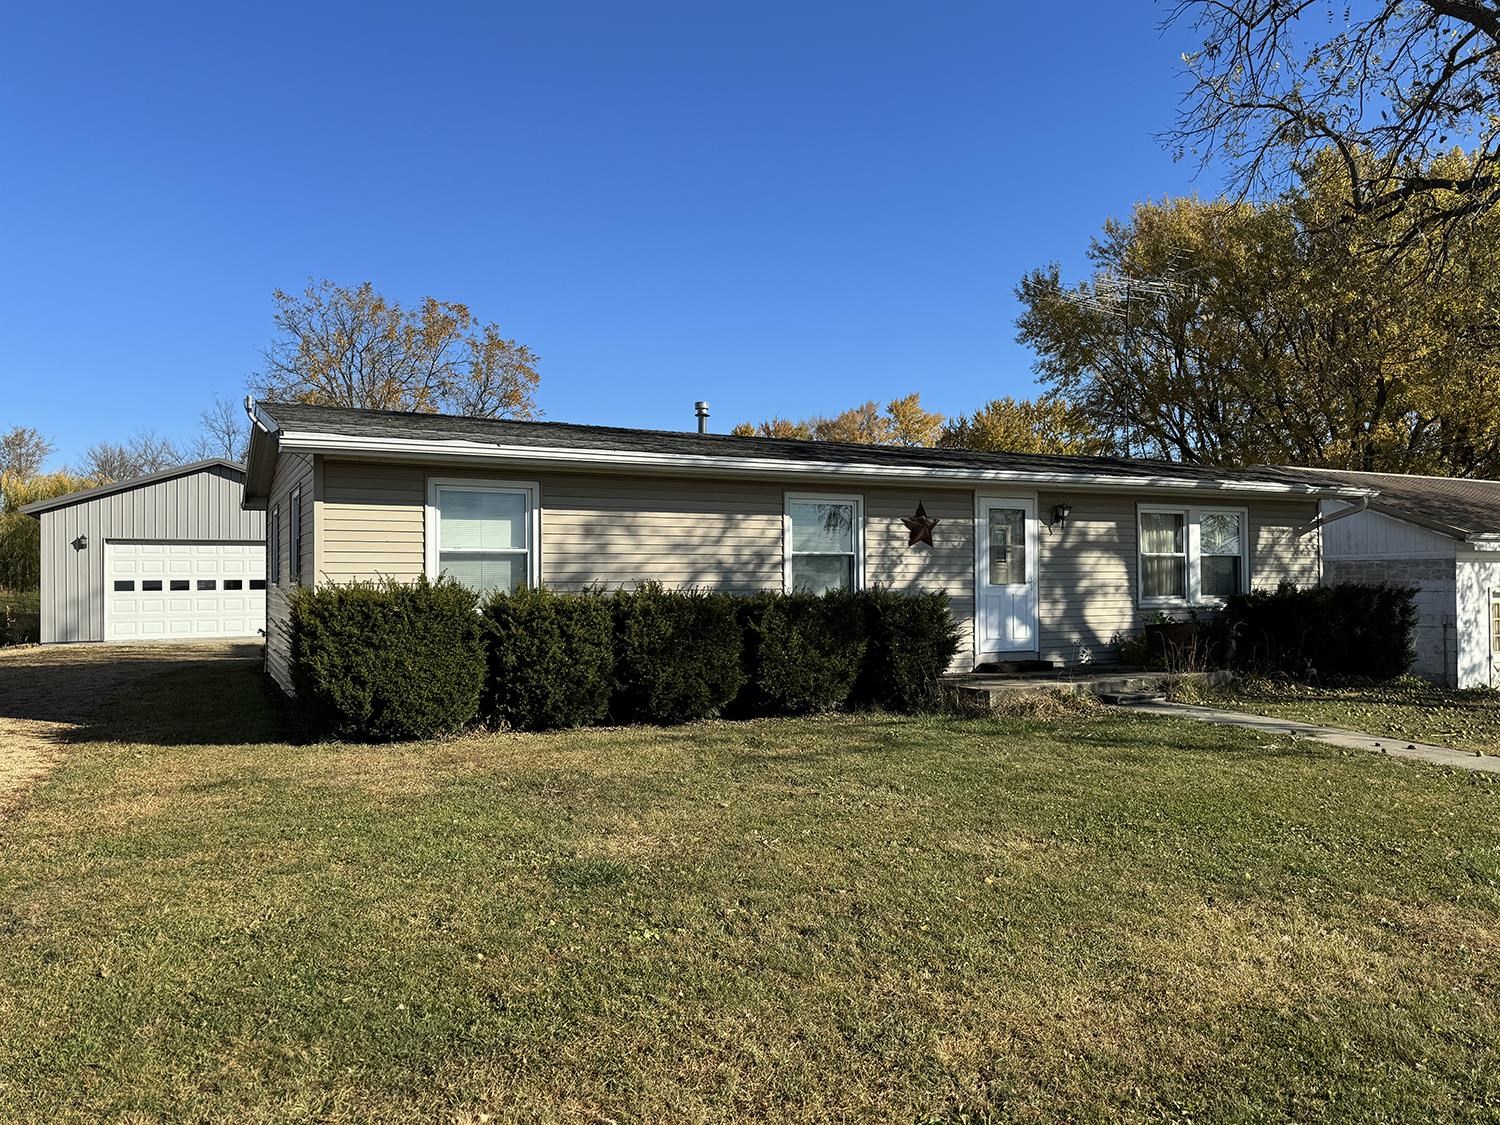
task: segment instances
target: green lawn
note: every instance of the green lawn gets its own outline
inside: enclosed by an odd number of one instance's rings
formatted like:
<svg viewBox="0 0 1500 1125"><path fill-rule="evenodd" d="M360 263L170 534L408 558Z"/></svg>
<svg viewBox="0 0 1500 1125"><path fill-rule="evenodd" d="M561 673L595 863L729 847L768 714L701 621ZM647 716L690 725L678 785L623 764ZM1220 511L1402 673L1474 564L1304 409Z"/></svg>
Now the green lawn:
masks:
<svg viewBox="0 0 1500 1125"><path fill-rule="evenodd" d="M0 1120L605 1121L1372 1120L1489 1119L1500 1113L1500 788L1486 778L1193 724L1103 714L1045 722L870 717L466 739L394 748L287 744L249 665L163 673L72 748L63 769L0 828Z"/></svg>
<svg viewBox="0 0 1500 1125"><path fill-rule="evenodd" d="M1414 676L1385 685L1322 687L1267 680L1248 680L1213 689L1186 689L1181 698L1187 702L1197 702L1412 741L1441 745L1491 754L1500 754L1500 691L1484 689L1462 691L1438 687Z"/></svg>

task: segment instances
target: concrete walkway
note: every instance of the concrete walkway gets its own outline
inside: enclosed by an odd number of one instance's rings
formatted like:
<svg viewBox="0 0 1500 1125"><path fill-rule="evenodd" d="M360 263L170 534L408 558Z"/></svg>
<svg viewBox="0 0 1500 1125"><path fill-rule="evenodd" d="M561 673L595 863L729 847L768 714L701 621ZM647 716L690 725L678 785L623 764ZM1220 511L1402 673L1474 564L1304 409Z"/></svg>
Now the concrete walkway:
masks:
<svg viewBox="0 0 1500 1125"><path fill-rule="evenodd" d="M1312 739L1343 748L1372 751L1441 766L1500 775L1500 756L1486 755L1388 737L1377 737L1344 729L1211 707L1156 701L1127 705L1130 711L1208 722L1259 731L1269 735L1288 735Z"/></svg>

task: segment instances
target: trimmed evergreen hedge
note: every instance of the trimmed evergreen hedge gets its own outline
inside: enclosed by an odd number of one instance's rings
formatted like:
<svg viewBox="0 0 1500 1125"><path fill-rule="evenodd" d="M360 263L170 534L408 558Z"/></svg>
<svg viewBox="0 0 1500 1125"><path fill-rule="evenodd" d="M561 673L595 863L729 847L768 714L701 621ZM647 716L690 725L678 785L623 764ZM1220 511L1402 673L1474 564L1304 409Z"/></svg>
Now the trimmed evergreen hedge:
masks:
<svg viewBox="0 0 1500 1125"><path fill-rule="evenodd" d="M941 677L946 673L960 644L958 628L952 618L948 594L940 591L914 594L899 593L886 587L874 587L860 594L865 610L868 649L854 693L855 703L901 712L915 712L939 707L941 700Z"/></svg>
<svg viewBox="0 0 1500 1125"><path fill-rule="evenodd" d="M1229 636L1230 663L1238 669L1297 677L1391 679L1407 673L1415 659L1416 588L1383 584L1346 583L1306 588L1283 582L1275 592L1260 591L1228 599L1220 623Z"/></svg>
<svg viewBox="0 0 1500 1125"><path fill-rule="evenodd" d="M621 721L673 724L718 716L736 697L746 680L741 662L743 642L733 596L693 590L667 591L658 583L646 583L631 591L618 591L612 597L615 633L614 716Z"/></svg>
<svg viewBox="0 0 1500 1125"><path fill-rule="evenodd" d="M758 595L741 601L740 620L744 644L746 683L735 710L747 714L808 714L845 706L850 700L868 649L864 595L832 591L822 596L804 593Z"/></svg>
<svg viewBox="0 0 1500 1125"><path fill-rule="evenodd" d="M608 595L524 589L491 597L479 612L474 594L450 581L360 583L296 591L292 605L292 670L299 704L316 730L371 741L426 738L461 729L479 718L523 730L566 728L610 721L673 724L731 713L737 716L803 714L855 705L913 712L940 703L940 681L959 645L946 594L902 595L884 588L852 593L735 596L699 591L669 591L654 583Z"/></svg>
<svg viewBox="0 0 1500 1125"><path fill-rule="evenodd" d="M444 579L432 584L425 577L410 585L391 580L295 590L291 603L291 648L292 676L299 706L317 731L374 741L423 739L461 730L477 717L486 671L481 619L476 610L476 596L466 588Z"/></svg>
<svg viewBox="0 0 1500 1125"><path fill-rule="evenodd" d="M600 724L608 718L613 688L614 636L611 600L596 593L566 595L543 589L522 587L509 594L496 594L483 606L487 625L488 675L482 712L487 719L523 730L555 729Z"/></svg>

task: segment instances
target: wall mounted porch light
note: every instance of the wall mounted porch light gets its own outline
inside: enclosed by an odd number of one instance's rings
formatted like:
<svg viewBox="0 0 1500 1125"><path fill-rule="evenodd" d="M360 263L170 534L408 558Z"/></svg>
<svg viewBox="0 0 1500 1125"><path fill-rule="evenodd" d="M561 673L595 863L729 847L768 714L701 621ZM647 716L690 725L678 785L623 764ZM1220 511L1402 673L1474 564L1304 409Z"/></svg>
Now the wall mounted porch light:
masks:
<svg viewBox="0 0 1500 1125"><path fill-rule="evenodd" d="M76 551L81 551L87 548L88 544L88 540L86 534L82 534L71 541L71 545Z"/></svg>
<svg viewBox="0 0 1500 1125"><path fill-rule="evenodd" d="M1049 530L1055 528L1066 529L1066 523L1072 511L1072 506L1066 503L1060 503L1053 506L1051 513L1051 520L1049 524Z"/></svg>

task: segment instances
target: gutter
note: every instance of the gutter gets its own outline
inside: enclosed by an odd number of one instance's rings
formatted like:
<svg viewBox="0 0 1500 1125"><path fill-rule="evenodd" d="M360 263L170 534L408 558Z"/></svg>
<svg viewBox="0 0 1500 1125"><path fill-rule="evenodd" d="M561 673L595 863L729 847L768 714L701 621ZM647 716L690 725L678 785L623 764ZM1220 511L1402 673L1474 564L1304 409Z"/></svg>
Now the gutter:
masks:
<svg viewBox="0 0 1500 1125"><path fill-rule="evenodd" d="M1296 534L1300 536L1322 529L1330 524L1366 511L1370 504L1370 495L1363 495L1352 505L1326 516L1320 515L1308 524L1298 529ZM1341 496L1332 498L1341 499L1346 498Z"/></svg>
<svg viewBox="0 0 1500 1125"><path fill-rule="evenodd" d="M279 433L279 447L284 451L385 458L454 459L600 468L645 469L690 475L754 474L760 476L825 476L908 482L951 481L957 483L992 482L1111 489L1171 489L1195 491L1266 493L1323 498L1363 497L1365 503L1374 491L1345 486L1332 488L1308 484L1270 481L1190 480L1161 476L1128 477L1097 474L941 467L909 467L822 461L793 461L761 457L726 457L604 449L582 450L570 447L510 446L463 440L371 438L354 435L284 430Z"/></svg>

